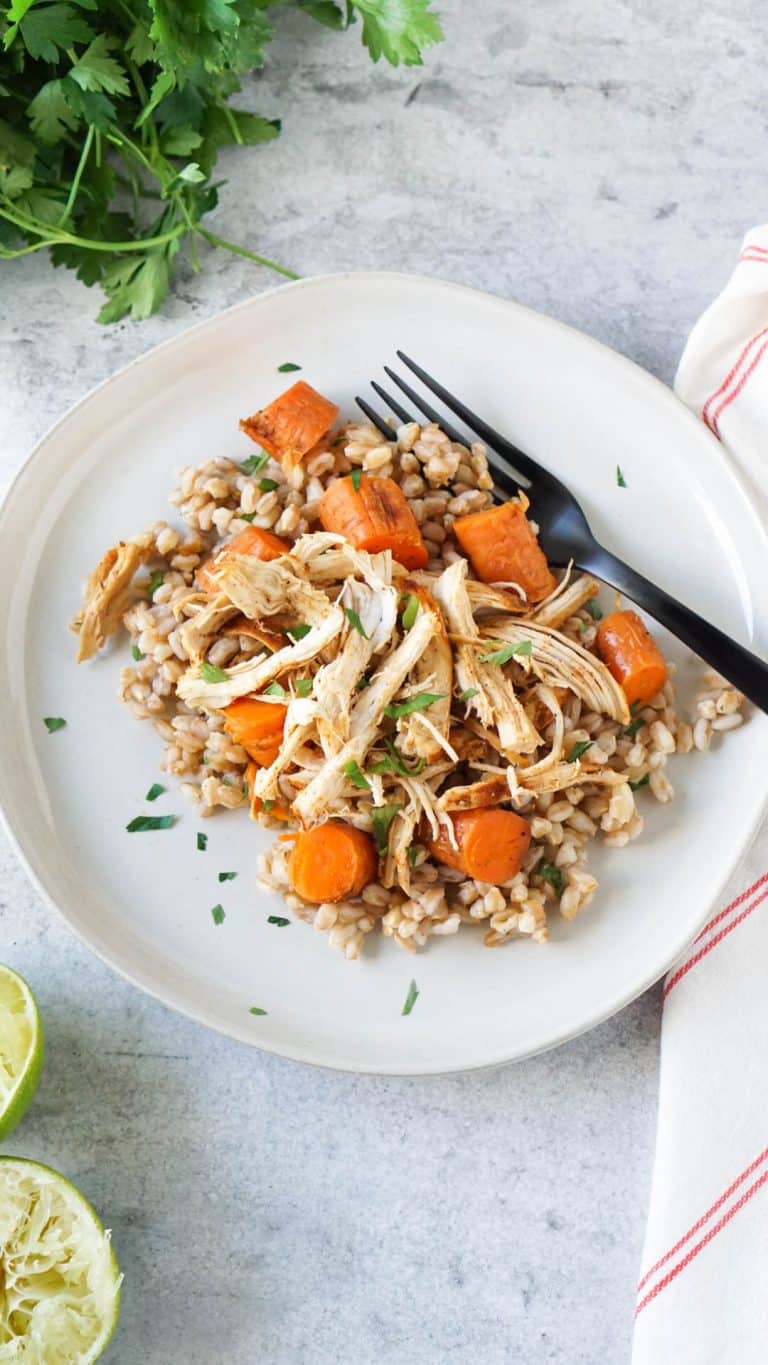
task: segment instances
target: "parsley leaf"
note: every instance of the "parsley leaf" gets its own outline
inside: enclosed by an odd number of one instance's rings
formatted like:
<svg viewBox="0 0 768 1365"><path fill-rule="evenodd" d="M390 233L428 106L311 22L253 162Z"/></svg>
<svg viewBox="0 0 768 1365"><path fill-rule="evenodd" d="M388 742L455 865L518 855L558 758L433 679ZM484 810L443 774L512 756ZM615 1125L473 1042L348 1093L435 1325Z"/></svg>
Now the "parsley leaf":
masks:
<svg viewBox="0 0 768 1365"><path fill-rule="evenodd" d="M256 512L246 513L238 510L236 517L241 520L252 523L257 514Z"/></svg>
<svg viewBox="0 0 768 1365"><path fill-rule="evenodd" d="M566 760L569 763L573 763L579 760L593 744L592 740L579 741L574 744L572 749Z"/></svg>
<svg viewBox="0 0 768 1365"><path fill-rule="evenodd" d="M153 600L156 593L162 584L164 583L165 575L162 571L154 571L151 575L147 585L147 591L149 598Z"/></svg>
<svg viewBox="0 0 768 1365"><path fill-rule="evenodd" d="M145 800L149 802L153 802L166 791L165 787L158 783L153 783L147 793L146 792Z"/></svg>
<svg viewBox="0 0 768 1365"><path fill-rule="evenodd" d="M387 853L389 830L390 826L395 817L402 808L402 803L396 803L373 808L371 815L372 826L379 854L383 855Z"/></svg>
<svg viewBox="0 0 768 1365"><path fill-rule="evenodd" d="M301 698L305 698L311 695L313 686L313 680L309 678L300 678L295 680L294 685L297 696Z"/></svg>
<svg viewBox="0 0 768 1365"><path fill-rule="evenodd" d="M465 702L470 700L478 694L478 689L474 687L471 687L464 690L459 696L459 700Z"/></svg>
<svg viewBox="0 0 768 1365"><path fill-rule="evenodd" d="M309 624L301 623L294 626L286 628L286 632L293 640L297 642L306 637L312 628Z"/></svg>
<svg viewBox="0 0 768 1365"><path fill-rule="evenodd" d="M404 600L405 604L403 609L401 618L403 629L407 631L411 629L415 622L419 611L419 599L414 593L408 593Z"/></svg>
<svg viewBox="0 0 768 1365"><path fill-rule="evenodd" d="M416 984L415 979L411 979L404 1004L401 1011L401 1015L405 1016L410 1014L420 993Z"/></svg>
<svg viewBox="0 0 768 1365"><path fill-rule="evenodd" d="M213 921L216 926L220 926L223 922L225 918L225 912L221 904L218 904L211 908L211 914Z"/></svg>
<svg viewBox="0 0 768 1365"><path fill-rule="evenodd" d="M443 35L438 17L429 11L430 0L352 0L352 8L361 14L363 22L362 40L375 63L383 56L395 67L401 62L407 66L422 65L420 49L440 41Z"/></svg>
<svg viewBox="0 0 768 1365"><path fill-rule="evenodd" d="M355 492L359 492L362 478L362 468L355 468L350 472L349 477Z"/></svg>
<svg viewBox="0 0 768 1365"><path fill-rule="evenodd" d="M63 717L44 717L44 723L49 733L53 733L65 727L67 722Z"/></svg>
<svg viewBox="0 0 768 1365"><path fill-rule="evenodd" d="M31 57L52 64L58 61L60 51L64 52L75 43L86 42L93 37L93 29L68 3L53 3L45 6L41 5L29 10L21 20L19 27L24 44Z"/></svg>
<svg viewBox="0 0 768 1365"><path fill-rule="evenodd" d="M130 88L122 67L108 51L116 46L116 40L99 33L79 57L72 67L70 73L71 78L84 90L124 96L129 94Z"/></svg>
<svg viewBox="0 0 768 1365"><path fill-rule="evenodd" d="M284 698L288 695L285 688L276 680L264 690L264 695Z"/></svg>
<svg viewBox="0 0 768 1365"><path fill-rule="evenodd" d="M278 488L278 482L271 478L266 477L259 480L259 489L263 492L267 492L272 491ZM255 514L255 513L249 514L252 518Z"/></svg>
<svg viewBox="0 0 768 1365"><path fill-rule="evenodd" d="M643 777L636 781L629 781L628 785L633 792L642 788L649 784L650 778L650 773L648 772L643 775Z"/></svg>
<svg viewBox="0 0 768 1365"><path fill-rule="evenodd" d="M278 373L289 373L298 371L302 368L300 365L290 362L285 362L277 366Z"/></svg>
<svg viewBox="0 0 768 1365"><path fill-rule="evenodd" d="M248 475L252 475L258 473L268 464L270 457L267 452L262 451L260 454L252 454L245 460L241 462L239 466L240 470Z"/></svg>
<svg viewBox="0 0 768 1365"><path fill-rule="evenodd" d="M206 851L208 839L208 835L202 832L198 832L196 838L197 851Z"/></svg>
<svg viewBox="0 0 768 1365"><path fill-rule="evenodd" d="M624 730L624 735L629 738L634 738L638 732L646 723L642 716L636 716Z"/></svg>
<svg viewBox="0 0 768 1365"><path fill-rule="evenodd" d="M252 1006L249 1010L249 1014L256 1016L267 1016L267 1011L261 1008L256 1006Z"/></svg>
<svg viewBox="0 0 768 1365"><path fill-rule="evenodd" d="M218 880L220 883L236 879L237 873L233 871L218 872Z"/></svg>
<svg viewBox="0 0 768 1365"><path fill-rule="evenodd" d="M407 851L407 856L410 867L414 867L418 859L420 849L419 845L410 845Z"/></svg>
<svg viewBox="0 0 768 1365"><path fill-rule="evenodd" d="M136 644L133 644L131 650L132 656L135 662L141 661L144 657L144 655L140 649Z"/></svg>
<svg viewBox="0 0 768 1365"><path fill-rule="evenodd" d="M505 664L515 656L530 656L532 652L532 642L528 639L515 644L504 644L498 641L499 648L489 653L479 656L479 663L488 663L499 666Z"/></svg>
<svg viewBox="0 0 768 1365"><path fill-rule="evenodd" d="M343 771L355 787L362 790L370 790L370 783L362 772L357 761L353 759L346 763L343 768Z"/></svg>
<svg viewBox="0 0 768 1365"><path fill-rule="evenodd" d="M594 621L599 621L603 618L603 613L597 598L591 597L585 604L585 608Z"/></svg>
<svg viewBox="0 0 768 1365"><path fill-rule="evenodd" d="M351 625L364 639L368 640L369 637L363 626L358 613L350 608L345 608L345 614Z"/></svg>
<svg viewBox="0 0 768 1365"><path fill-rule="evenodd" d="M394 773L404 776L416 776L422 771L426 762L425 757L418 758L410 769L406 764L391 739L384 737L384 743L387 750L387 757L370 765L368 769L372 774Z"/></svg>
<svg viewBox="0 0 768 1365"><path fill-rule="evenodd" d="M625 488L628 486L621 468L617 463L616 470L616 479L617 485L621 488Z"/></svg>
<svg viewBox="0 0 768 1365"><path fill-rule="evenodd" d="M126 827L127 832L145 832L159 830L164 830L170 828L174 825L176 818L174 815L153 816L142 816L135 817Z"/></svg>
<svg viewBox="0 0 768 1365"><path fill-rule="evenodd" d="M212 684L220 683L229 679L229 673L225 670L206 661L202 661L200 667L200 676L206 682Z"/></svg>
<svg viewBox="0 0 768 1365"><path fill-rule="evenodd" d="M565 879L562 870L553 864L543 860L535 867L535 874L551 884L558 898L562 896L565 885Z"/></svg>
<svg viewBox="0 0 768 1365"><path fill-rule="evenodd" d="M274 915L267 916L267 923L279 927L284 927L290 925L290 920L285 917Z"/></svg>
<svg viewBox="0 0 768 1365"><path fill-rule="evenodd" d="M436 701L445 697L448 694L435 694L424 692L418 694L406 701L385 706L383 710L383 715L392 718L397 718L426 709Z"/></svg>

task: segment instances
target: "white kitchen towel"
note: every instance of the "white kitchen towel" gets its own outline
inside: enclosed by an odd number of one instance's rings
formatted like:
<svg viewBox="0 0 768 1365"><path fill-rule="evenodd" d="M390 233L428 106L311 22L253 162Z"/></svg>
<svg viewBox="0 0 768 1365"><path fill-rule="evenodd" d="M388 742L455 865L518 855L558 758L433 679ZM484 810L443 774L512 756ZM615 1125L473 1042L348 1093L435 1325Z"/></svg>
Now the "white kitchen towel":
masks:
<svg viewBox="0 0 768 1365"><path fill-rule="evenodd" d="M723 902L665 981L657 1142L649 1215L636 1308L632 1365L768 1365L768 830L762 829ZM730 282L693 329L678 369L675 389L727 449L765 515L762 493L768 477L768 225L748 233Z"/></svg>

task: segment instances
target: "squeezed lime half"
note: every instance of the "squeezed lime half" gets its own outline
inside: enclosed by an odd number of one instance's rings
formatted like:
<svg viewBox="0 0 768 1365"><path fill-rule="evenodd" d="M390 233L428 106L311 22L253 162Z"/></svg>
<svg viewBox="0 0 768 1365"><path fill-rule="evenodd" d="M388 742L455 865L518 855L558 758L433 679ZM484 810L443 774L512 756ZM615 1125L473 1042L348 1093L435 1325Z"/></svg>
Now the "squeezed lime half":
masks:
<svg viewBox="0 0 768 1365"><path fill-rule="evenodd" d="M21 1119L35 1093L43 1066L44 1050L43 1030L35 999L27 983L9 967L0 964L0 1140L6 1137Z"/></svg>
<svg viewBox="0 0 768 1365"><path fill-rule="evenodd" d="M0 1363L31 1365L91 1365L103 1352L115 1328L119 1312L121 1274L107 1232L85 1197L63 1176L45 1166L19 1158L0 1156Z"/></svg>

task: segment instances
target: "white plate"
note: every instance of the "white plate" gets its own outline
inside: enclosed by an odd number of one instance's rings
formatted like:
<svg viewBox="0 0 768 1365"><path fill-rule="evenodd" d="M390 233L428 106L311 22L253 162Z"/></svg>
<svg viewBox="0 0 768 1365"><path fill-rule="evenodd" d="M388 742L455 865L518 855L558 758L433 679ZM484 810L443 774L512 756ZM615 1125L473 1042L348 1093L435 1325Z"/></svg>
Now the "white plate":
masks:
<svg viewBox="0 0 768 1365"><path fill-rule="evenodd" d="M240 812L201 822L170 779L170 793L149 809L181 816L173 831L129 836L124 830L158 773L160 742L150 726L136 722L115 698L119 670L128 657L125 642L78 669L66 623L78 603L82 580L107 546L164 515L174 467L224 453L241 459L253 449L236 420L269 400L288 383L275 369L284 360L301 363L303 376L354 415L353 398L401 345L519 443L541 458L575 490L604 544L763 654L768 608L766 535L721 447L666 389L630 362L555 321L487 295L425 278L379 273L310 279L252 299L151 352L90 394L45 436L13 486L0 516L3 651L8 684L0 698L4 746L0 794L10 828L33 878L84 942L124 975L168 1004L238 1039L294 1059L369 1072L424 1073L478 1067L524 1056L572 1037L621 1008L661 974L700 926L760 820L768 792L768 721L759 715L710 753L671 761L668 770L678 797L665 809L644 794L645 833L626 850L595 850L591 861L602 885L592 906L570 926L553 919L552 942L542 948L523 941L489 952L469 929L407 956L389 940L370 939L360 962L347 963L301 923L275 929L266 918L283 907L254 886L255 853L268 839ZM400 1015L411 976L421 992L411 1016ZM41 718L64 715L68 728L48 736ZM226 923L214 927L209 908L222 901ZM195 850L200 827L209 833L207 853ZM219 885L217 872L233 869L239 878ZM629 487L617 488L616 461L621 463ZM666 637L662 643L679 660L684 654Z"/></svg>

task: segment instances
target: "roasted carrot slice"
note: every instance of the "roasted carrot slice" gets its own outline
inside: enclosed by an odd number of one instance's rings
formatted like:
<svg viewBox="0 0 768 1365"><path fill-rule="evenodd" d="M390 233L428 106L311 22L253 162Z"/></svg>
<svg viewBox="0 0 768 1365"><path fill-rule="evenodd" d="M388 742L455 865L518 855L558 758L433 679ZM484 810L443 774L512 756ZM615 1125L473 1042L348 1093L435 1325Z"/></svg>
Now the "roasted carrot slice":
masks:
<svg viewBox="0 0 768 1365"><path fill-rule="evenodd" d="M424 568L428 561L428 554L415 519L401 488L393 480L384 477L362 476L357 491L350 477L339 478L329 485L320 501L320 519L324 529L343 535L355 548L374 553L389 549L396 560L408 569Z"/></svg>
<svg viewBox="0 0 768 1365"><path fill-rule="evenodd" d="M223 556L230 554L252 556L266 562L288 552L291 547L289 543L270 531L259 527L249 526L224 545L197 569L197 581L202 590L209 593L217 592L217 586L213 575L213 571Z"/></svg>
<svg viewBox="0 0 768 1365"><path fill-rule="evenodd" d="M468 877L499 886L514 877L521 867L530 844L531 833L529 822L515 813L496 807L460 811L451 817L458 851L451 844L447 830L442 826L438 838L425 840L430 852L438 861L464 872Z"/></svg>
<svg viewBox="0 0 768 1365"><path fill-rule="evenodd" d="M245 780L250 796L250 810L251 818L258 821L261 813L265 811L264 802L254 794L254 782L259 765L253 759L248 765L245 772ZM290 819L290 811L278 801L270 803L268 813L274 819L286 821Z"/></svg>
<svg viewBox="0 0 768 1365"><path fill-rule="evenodd" d="M600 657L623 689L629 704L649 702L664 686L667 676L666 663L652 636L637 613L631 610L616 611L604 618L597 631L597 647Z"/></svg>
<svg viewBox="0 0 768 1365"><path fill-rule="evenodd" d="M518 500L512 500L501 505L459 518L454 522L453 531L461 547L469 559L478 578L487 583L516 583L523 589L529 602L538 602L555 590L556 581L527 519L525 508Z"/></svg>
<svg viewBox="0 0 768 1365"><path fill-rule="evenodd" d="M255 697L243 697L229 704L222 712L225 728L234 741L242 746L259 767L269 767L277 756L281 745L287 708L279 703L268 702Z"/></svg>
<svg viewBox="0 0 768 1365"><path fill-rule="evenodd" d="M291 884L299 896L312 903L334 902L358 895L377 875L378 861L375 844L371 836L345 823L333 820L298 834L288 861L288 873Z"/></svg>
<svg viewBox="0 0 768 1365"><path fill-rule="evenodd" d="M304 381L300 379L268 406L240 422L241 429L266 451L290 470L325 436L339 415L339 408Z"/></svg>

